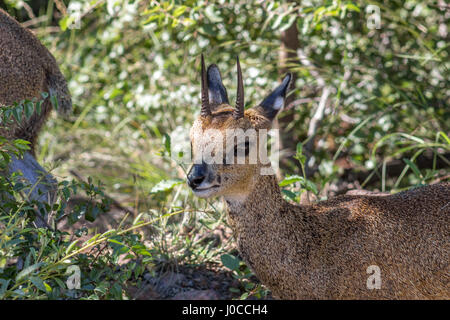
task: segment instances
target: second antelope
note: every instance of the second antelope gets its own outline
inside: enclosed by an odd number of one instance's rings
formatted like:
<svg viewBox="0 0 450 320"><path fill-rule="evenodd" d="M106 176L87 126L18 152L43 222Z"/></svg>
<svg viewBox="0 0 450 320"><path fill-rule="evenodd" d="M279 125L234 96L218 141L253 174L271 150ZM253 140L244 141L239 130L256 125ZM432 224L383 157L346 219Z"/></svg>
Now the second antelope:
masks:
<svg viewBox="0 0 450 320"><path fill-rule="evenodd" d="M249 163L248 159L251 148L256 148L256 142L236 143L232 149L223 153L224 162L196 161L188 174L187 181L195 195L204 198L223 196L227 204L229 222L233 229L240 254L256 275L272 292L276 297L286 299L450 299L449 285L450 183L435 184L392 195L379 196L363 195L347 195L309 205L296 205L286 202L283 198L275 175L261 174L262 170L271 166L261 162ZM239 61L237 67L238 72L237 99L235 107L231 106L217 66L212 65L206 70L202 56L201 89L202 104L200 117L194 123L190 133L194 159L202 159L201 151L207 149L214 155L220 153L226 143L226 133L236 129L259 131L269 129L278 112L283 106L292 75L287 75L279 86L255 107L244 110L244 87ZM226 162L227 152L235 154L242 149L247 160L245 164L230 164ZM368 286L369 272L378 271L378 287ZM209 137L209 133L216 130L223 140Z"/></svg>
<svg viewBox="0 0 450 320"><path fill-rule="evenodd" d="M71 109L72 105L70 95L65 78L60 71L55 59L52 55L31 32L22 26L4 11L0 8L0 108L2 109L15 103L22 103L26 100L33 100L40 99L43 91L55 97L59 106L58 111L65 113ZM40 113L36 109L28 119L23 115L18 119L9 121L6 125L0 122L0 136L9 140L22 139L31 142L31 150L26 152L22 157L12 156L12 160L6 172L0 172L9 178L14 172L21 172L26 184L31 186L26 190L30 200L52 203L55 196L56 180L35 160L35 150L38 134L49 115L52 108L50 98L46 98L43 102ZM48 216L40 217L38 214L35 224L40 227L47 227ZM0 194L0 202L9 200L12 195L6 194Z"/></svg>

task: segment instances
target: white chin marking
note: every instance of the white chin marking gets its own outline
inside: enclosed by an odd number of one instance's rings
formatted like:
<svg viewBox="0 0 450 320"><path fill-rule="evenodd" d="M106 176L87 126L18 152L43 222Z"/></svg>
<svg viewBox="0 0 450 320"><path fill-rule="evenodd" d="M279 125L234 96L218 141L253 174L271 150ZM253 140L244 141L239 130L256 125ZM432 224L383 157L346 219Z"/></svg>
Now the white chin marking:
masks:
<svg viewBox="0 0 450 320"><path fill-rule="evenodd" d="M281 109L284 103L284 98L282 97L277 97L274 103L273 108L277 110Z"/></svg>
<svg viewBox="0 0 450 320"><path fill-rule="evenodd" d="M227 195L225 198L227 201L232 203L242 205L246 200L248 196L248 194L230 194L232 195Z"/></svg>
<svg viewBox="0 0 450 320"><path fill-rule="evenodd" d="M217 192L217 188L208 188L210 189L198 190L193 190L194 195L200 198L208 198L214 196Z"/></svg>

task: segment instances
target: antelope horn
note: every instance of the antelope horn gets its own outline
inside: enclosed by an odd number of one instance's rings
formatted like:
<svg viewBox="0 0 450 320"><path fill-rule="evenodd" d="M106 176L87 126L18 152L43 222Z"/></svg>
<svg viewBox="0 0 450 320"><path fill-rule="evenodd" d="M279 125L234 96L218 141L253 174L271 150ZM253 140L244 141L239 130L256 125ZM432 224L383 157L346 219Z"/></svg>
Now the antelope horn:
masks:
<svg viewBox="0 0 450 320"><path fill-rule="evenodd" d="M234 114L233 114L235 119L239 119L243 117L244 115L244 88L242 76L242 73L240 65L239 59L237 56L237 64L238 82L237 91L236 104Z"/></svg>
<svg viewBox="0 0 450 320"><path fill-rule="evenodd" d="M209 104L209 99L208 88L206 71L203 53L201 56L201 99L202 103L201 110L201 116L205 117L211 115L211 112Z"/></svg>

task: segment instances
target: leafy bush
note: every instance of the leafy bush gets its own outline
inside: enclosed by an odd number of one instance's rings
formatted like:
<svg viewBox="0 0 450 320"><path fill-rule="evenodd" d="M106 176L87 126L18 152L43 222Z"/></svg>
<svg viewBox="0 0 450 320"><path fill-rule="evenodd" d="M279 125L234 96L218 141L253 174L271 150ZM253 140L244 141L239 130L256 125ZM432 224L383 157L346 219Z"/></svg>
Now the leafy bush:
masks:
<svg viewBox="0 0 450 320"><path fill-rule="evenodd" d="M105 195L101 183L95 184L90 177L87 182L62 180L58 184L58 200L52 204L30 200L22 194L31 187L22 181L20 173L9 176L0 176L0 194L8 196L3 199L0 215L0 299L130 299L129 287L142 287L144 272L153 272L174 260L196 263L213 259L220 252L201 241L192 241L191 236L201 229L196 228L191 234L184 237L177 235L171 240L165 235L168 230L167 221L170 217L189 212L189 210L171 207L168 213L153 212L153 215L142 213L129 220L126 214L115 229L110 229L103 233L92 233L85 227L76 228L72 234L58 228L58 223L66 219L71 226L83 219L93 222L102 215L110 212L111 199ZM10 141L0 138L1 171L5 172L11 159L10 154L20 157L24 151L28 150L27 143L22 140ZM35 219L36 210L42 214L47 213L53 218L51 228L35 228L32 223ZM139 230L148 226L156 229L154 243L150 245L146 244ZM175 187L174 183L163 182L154 188L153 193L167 198L167 191ZM66 205L69 200L79 194L84 194L85 201L70 208ZM216 228L212 224L209 229Z"/></svg>

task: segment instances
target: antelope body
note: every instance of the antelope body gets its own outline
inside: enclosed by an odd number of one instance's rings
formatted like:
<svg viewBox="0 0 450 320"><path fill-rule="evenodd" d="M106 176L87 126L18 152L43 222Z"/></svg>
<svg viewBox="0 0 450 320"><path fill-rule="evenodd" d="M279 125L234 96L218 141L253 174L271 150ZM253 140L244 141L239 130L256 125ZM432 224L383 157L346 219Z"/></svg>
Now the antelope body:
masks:
<svg viewBox="0 0 450 320"><path fill-rule="evenodd" d="M54 58L51 54L30 31L24 28L4 11L0 9L0 107L10 106L16 103L20 103L24 100L40 100L43 92L55 96L58 102L58 111L65 113L71 109L71 99L64 76L62 75ZM55 182L52 176L45 171L37 162L34 156L37 137L51 110L51 103L48 97L43 103L41 112L34 112L30 118L22 117L21 122L14 121L5 126L4 124L0 125L0 135L8 139L23 139L31 142L31 152L26 152L22 159L13 157L7 174L18 171L22 172L25 179L32 185L38 185L30 190L30 198L47 202L52 197Z"/></svg>
<svg viewBox="0 0 450 320"><path fill-rule="evenodd" d="M283 299L450 299L449 279L450 219L450 183L444 183L418 188L392 195L347 195L309 205L293 205L283 199L275 175L261 175L263 163L249 164L206 163L199 160L190 170L187 180L195 195L203 198L221 196L226 200L229 221L234 231L240 254L256 275L272 292L274 296ZM190 131L195 159L204 146L198 144L216 144L208 148L214 152L222 148L225 141L216 142L203 136L212 129L222 132L235 128L259 130L269 128L277 113L282 107L291 76L287 75L281 84L259 105L244 111L243 86L240 68L238 60L238 88L236 108L231 107L217 67L212 64L206 72L202 56L202 112ZM378 269L379 286L374 288L370 283L374 268ZM255 147L247 143L245 149Z"/></svg>

